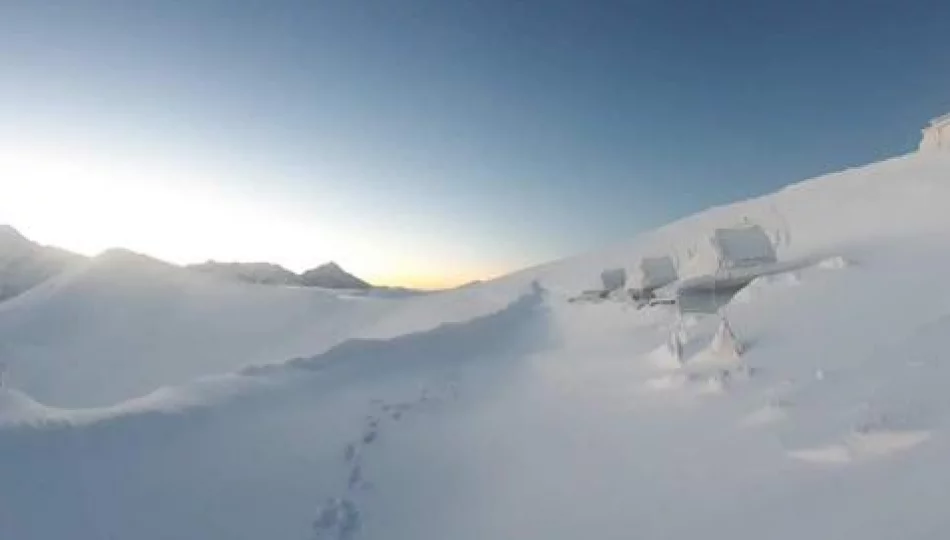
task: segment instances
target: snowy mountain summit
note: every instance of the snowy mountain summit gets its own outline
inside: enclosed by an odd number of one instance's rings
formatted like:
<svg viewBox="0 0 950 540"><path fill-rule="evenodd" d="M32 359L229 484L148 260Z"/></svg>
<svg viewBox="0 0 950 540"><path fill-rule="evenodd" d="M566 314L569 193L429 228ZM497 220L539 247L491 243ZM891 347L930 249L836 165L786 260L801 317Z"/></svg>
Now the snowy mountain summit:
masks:
<svg viewBox="0 0 950 540"><path fill-rule="evenodd" d="M365 289L370 287L370 284L347 272L336 263L332 261L307 271L300 275L302 284L309 286L340 289Z"/></svg>
<svg viewBox="0 0 950 540"><path fill-rule="evenodd" d="M328 288L329 289L369 289L371 285L347 272L333 261L307 271L299 275L281 266L270 263L225 263L209 261L205 263L190 266L186 268L218 277L250 283Z"/></svg>
<svg viewBox="0 0 950 540"><path fill-rule="evenodd" d="M171 268L183 268L122 248L109 249L94 257L87 257L54 247L40 245L26 237L10 225L0 224L0 302L22 294L71 269L77 269L85 265L111 268L111 272L118 277L128 278L119 274L140 273L147 268L152 268L145 273L172 272ZM366 290L373 289L372 285L343 270L337 263L330 262L299 274L273 263L226 263L209 261L205 263L184 266L184 270L215 277L227 281L257 284L323 288L328 289ZM390 293L392 289L378 288L380 294Z"/></svg>

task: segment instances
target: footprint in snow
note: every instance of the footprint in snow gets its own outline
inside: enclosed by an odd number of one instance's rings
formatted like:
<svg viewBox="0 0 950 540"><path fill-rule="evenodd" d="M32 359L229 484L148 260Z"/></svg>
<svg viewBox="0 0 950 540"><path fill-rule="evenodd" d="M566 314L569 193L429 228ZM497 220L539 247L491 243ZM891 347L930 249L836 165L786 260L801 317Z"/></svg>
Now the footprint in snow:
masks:
<svg viewBox="0 0 950 540"><path fill-rule="evenodd" d="M348 443L345 449L344 454L346 462L352 462L356 458L357 454L357 446L353 443Z"/></svg>
<svg viewBox="0 0 950 540"><path fill-rule="evenodd" d="M318 517L312 524L316 540L350 540L355 537L361 525L361 518L360 513L355 503L345 498L329 498L318 510Z"/></svg>
<svg viewBox="0 0 950 540"><path fill-rule="evenodd" d="M351 470L348 480L348 486L351 490L362 486L363 484L362 468L360 464L357 463Z"/></svg>
<svg viewBox="0 0 950 540"><path fill-rule="evenodd" d="M374 399L370 402L373 407L382 412L382 416L368 415L365 420L363 433L358 441L347 443L343 453L345 461L351 465L347 477L347 489L351 494L357 490L370 488L372 484L365 479L362 465L364 448L372 444L378 438L384 419L388 416L392 421L397 421L417 406L429 402L440 402L459 397L456 383L452 382L447 384L448 395L443 397L433 396L426 386L422 389L418 398L412 401L396 403L388 403L381 399ZM331 498L318 508L318 518L312 523L316 540L349 540L355 537L361 525L361 516L358 507L350 498Z"/></svg>
<svg viewBox="0 0 950 540"><path fill-rule="evenodd" d="M363 444L368 445L373 443L376 439L379 431L375 428L371 428L364 433L361 440Z"/></svg>

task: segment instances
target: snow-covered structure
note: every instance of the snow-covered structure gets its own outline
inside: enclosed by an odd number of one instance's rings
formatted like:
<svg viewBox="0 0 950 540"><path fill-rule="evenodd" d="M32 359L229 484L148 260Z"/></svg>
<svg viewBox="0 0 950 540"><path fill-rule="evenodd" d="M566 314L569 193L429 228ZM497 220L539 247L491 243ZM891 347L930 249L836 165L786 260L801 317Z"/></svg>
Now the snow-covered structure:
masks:
<svg viewBox="0 0 950 540"><path fill-rule="evenodd" d="M936 151L950 151L950 113L932 119L927 127L922 130L922 137L919 146L919 151L923 152Z"/></svg>
<svg viewBox="0 0 950 540"><path fill-rule="evenodd" d="M689 277L710 276L717 276L730 273L731 271L751 269L777 263L777 256L773 244L766 232L759 225L745 225L738 227L717 229L697 245L685 267L685 272Z"/></svg>
<svg viewBox="0 0 950 540"><path fill-rule="evenodd" d="M621 268L616 268L612 269L608 269L601 272L601 278L603 290L609 292L621 289L625 286L627 279L627 274L625 269Z"/></svg>
<svg viewBox="0 0 950 540"><path fill-rule="evenodd" d="M658 257L644 257L639 263L632 273L630 281L631 287L643 291L647 291L662 287L674 282L678 279L676 266L672 258L668 256L662 256Z"/></svg>

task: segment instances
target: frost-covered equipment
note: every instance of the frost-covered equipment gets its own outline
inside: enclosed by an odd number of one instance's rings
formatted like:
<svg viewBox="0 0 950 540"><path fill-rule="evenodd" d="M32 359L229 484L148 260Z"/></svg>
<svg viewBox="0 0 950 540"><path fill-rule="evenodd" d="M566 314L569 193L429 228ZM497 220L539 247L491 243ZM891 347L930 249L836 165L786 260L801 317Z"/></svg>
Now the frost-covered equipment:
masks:
<svg viewBox="0 0 950 540"><path fill-rule="evenodd" d="M668 256L662 256L658 257L646 257L641 259L633 274L631 281L632 287L642 291L648 291L665 286L676 281L678 278L676 267L672 258Z"/></svg>
<svg viewBox="0 0 950 540"><path fill-rule="evenodd" d="M775 250L769 237L759 225L752 225L740 228L717 229L709 240L717 253L720 270L729 270L735 268L746 268L777 263L777 258Z"/></svg>
<svg viewBox="0 0 950 540"><path fill-rule="evenodd" d="M691 278L703 276L715 276L719 278L727 278L733 274L744 275L755 269L777 264L777 255L771 240L762 227L754 224L738 227L717 229L694 248L692 256L685 266L685 274Z"/></svg>
<svg viewBox="0 0 950 540"><path fill-rule="evenodd" d="M681 312L714 313L740 289L759 276L773 274L788 270L792 265L779 263L772 241L761 225L748 224L736 227L716 229L690 250L692 256L681 268L681 280L677 283L676 300Z"/></svg>
<svg viewBox="0 0 950 540"><path fill-rule="evenodd" d="M676 266L672 258L668 256L646 257L640 260L631 275L629 294L637 303L638 307L649 305L656 301L655 291L676 281L678 277Z"/></svg>
<svg viewBox="0 0 950 540"><path fill-rule="evenodd" d="M621 289L626 285L627 279L627 274L625 269L622 268L606 269L601 274L601 279L604 291L608 293L617 290Z"/></svg>

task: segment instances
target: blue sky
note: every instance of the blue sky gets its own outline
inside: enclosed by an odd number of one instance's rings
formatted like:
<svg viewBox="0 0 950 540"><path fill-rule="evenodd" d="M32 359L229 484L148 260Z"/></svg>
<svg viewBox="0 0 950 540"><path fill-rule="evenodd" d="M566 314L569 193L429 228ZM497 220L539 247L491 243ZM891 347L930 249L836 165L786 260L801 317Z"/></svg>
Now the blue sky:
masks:
<svg viewBox="0 0 950 540"><path fill-rule="evenodd" d="M496 1L490 0L116 1L0 2L0 147L6 156L0 218L44 241L87 252L118 244L182 263L204 259L271 260L299 269L331 259L377 282L436 286L464 282L606 245L702 208L764 193L796 180L910 151L927 119L950 110L950 83L945 22L950 20L950 3L927 0L790 0Z"/></svg>

